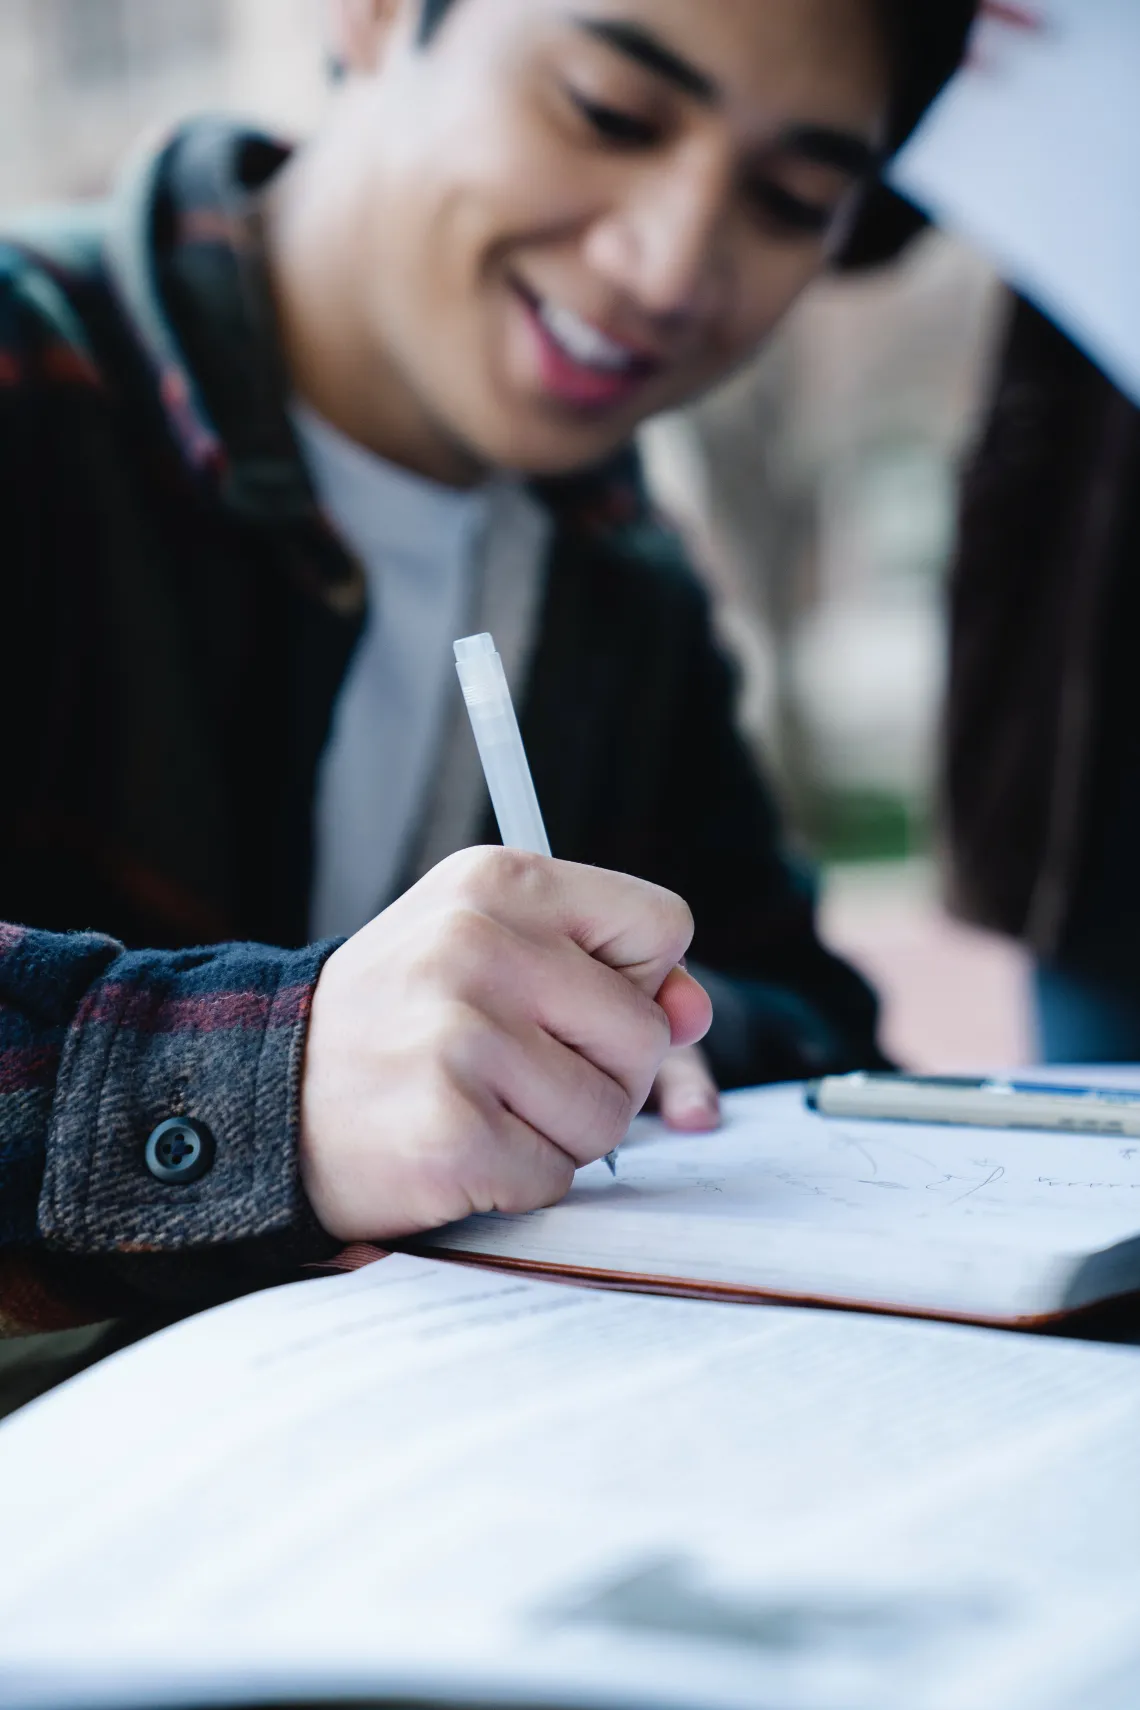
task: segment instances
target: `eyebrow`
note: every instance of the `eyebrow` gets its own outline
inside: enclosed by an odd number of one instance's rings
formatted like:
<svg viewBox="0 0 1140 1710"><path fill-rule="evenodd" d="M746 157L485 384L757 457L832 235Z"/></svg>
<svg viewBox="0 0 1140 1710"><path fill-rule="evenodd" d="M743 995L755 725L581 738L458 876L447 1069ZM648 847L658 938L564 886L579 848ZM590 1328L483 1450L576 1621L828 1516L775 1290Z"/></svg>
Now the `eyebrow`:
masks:
<svg viewBox="0 0 1140 1710"><path fill-rule="evenodd" d="M710 75L677 53L652 30L632 20L589 17L575 18L577 27L707 107L720 106L724 92ZM791 127L778 139L780 148L812 163L833 168L856 179L868 178L881 171L884 155L855 133L827 126L806 124Z"/></svg>
<svg viewBox="0 0 1140 1710"><path fill-rule="evenodd" d="M604 18L580 17L574 21L581 30L599 40L704 105L712 107L721 104L722 93L716 82L706 73L672 49L653 31L636 22Z"/></svg>

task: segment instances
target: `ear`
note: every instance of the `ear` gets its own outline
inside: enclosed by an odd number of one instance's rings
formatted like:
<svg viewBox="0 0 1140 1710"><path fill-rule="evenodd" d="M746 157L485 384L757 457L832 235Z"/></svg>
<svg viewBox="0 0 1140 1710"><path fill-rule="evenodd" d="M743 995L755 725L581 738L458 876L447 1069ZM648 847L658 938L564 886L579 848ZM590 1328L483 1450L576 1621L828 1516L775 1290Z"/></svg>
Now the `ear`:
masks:
<svg viewBox="0 0 1140 1710"><path fill-rule="evenodd" d="M368 74L376 70L383 56L387 42L401 13L406 9L406 0L327 0L330 56L350 74Z"/></svg>

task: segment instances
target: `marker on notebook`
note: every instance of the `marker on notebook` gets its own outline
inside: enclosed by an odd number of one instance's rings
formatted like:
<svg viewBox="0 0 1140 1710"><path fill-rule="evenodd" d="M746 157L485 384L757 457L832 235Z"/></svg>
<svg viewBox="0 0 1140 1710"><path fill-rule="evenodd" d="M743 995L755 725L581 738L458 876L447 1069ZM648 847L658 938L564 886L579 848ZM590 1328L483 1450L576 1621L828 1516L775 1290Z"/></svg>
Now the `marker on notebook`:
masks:
<svg viewBox="0 0 1140 1710"><path fill-rule="evenodd" d="M502 841L505 847L550 857L551 851L502 662L489 633L458 640L454 647L457 669ZM617 1151L608 1154L605 1161L612 1175L617 1175Z"/></svg>
<svg viewBox="0 0 1140 1710"><path fill-rule="evenodd" d="M1053 1085L1012 1080L1000 1077L911 1076L885 1073L860 1073L809 1082L804 1095L809 1106L824 1116L849 1119L890 1120L941 1125L945 1124L1009 1129L1021 1128L1140 1137L1140 1091L1087 1085Z"/></svg>

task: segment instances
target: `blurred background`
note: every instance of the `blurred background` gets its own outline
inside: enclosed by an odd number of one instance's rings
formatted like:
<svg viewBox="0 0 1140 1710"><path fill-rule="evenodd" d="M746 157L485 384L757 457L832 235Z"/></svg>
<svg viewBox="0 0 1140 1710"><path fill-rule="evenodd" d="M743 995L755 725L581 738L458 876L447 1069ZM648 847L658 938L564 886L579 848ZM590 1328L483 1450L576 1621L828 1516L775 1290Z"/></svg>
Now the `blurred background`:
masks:
<svg viewBox="0 0 1140 1710"><path fill-rule="evenodd" d="M1005 296L984 261L945 236L929 234L894 269L819 286L758 363L697 410L656 423L645 439L649 470L660 501L681 526L715 594L723 637L741 667L746 727L780 784L795 837L823 866L826 935L866 969L885 994L887 1046L909 1066L950 1070L1013 1065L1031 1058L1026 969L1017 947L952 923L938 901L937 741L943 677L945 572L953 543L957 470L978 422ZM102 192L138 136L194 110L225 108L299 136L318 121L328 91L319 0L0 0L0 211Z"/></svg>

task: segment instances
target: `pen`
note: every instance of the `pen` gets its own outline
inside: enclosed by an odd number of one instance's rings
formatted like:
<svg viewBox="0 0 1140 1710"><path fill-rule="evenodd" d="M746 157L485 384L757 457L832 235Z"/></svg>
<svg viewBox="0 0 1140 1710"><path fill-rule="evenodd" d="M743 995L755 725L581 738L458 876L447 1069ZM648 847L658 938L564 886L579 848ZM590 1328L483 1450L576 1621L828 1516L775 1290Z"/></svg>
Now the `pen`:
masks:
<svg viewBox="0 0 1140 1710"><path fill-rule="evenodd" d="M502 841L505 847L550 857L550 847L502 661L490 633L458 640L454 648L458 674ZM612 1152L604 1159L612 1175L617 1175L617 1152Z"/></svg>
<svg viewBox="0 0 1140 1710"><path fill-rule="evenodd" d="M980 1078L863 1073L825 1078L809 1083L804 1093L807 1104L822 1116L1002 1128L1023 1128L1140 1137L1140 1091L1084 1085L1052 1085L998 1077Z"/></svg>

